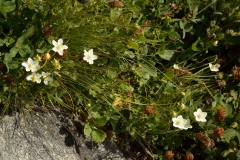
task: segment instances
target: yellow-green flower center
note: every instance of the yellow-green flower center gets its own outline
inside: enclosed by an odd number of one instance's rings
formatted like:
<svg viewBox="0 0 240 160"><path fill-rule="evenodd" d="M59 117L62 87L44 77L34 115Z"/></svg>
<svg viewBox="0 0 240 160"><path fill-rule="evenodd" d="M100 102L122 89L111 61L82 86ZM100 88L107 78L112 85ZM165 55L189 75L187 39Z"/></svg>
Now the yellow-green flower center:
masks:
<svg viewBox="0 0 240 160"><path fill-rule="evenodd" d="M32 81L37 81L38 77L34 75L33 77L32 75L32 79L31 77Z"/></svg>
<svg viewBox="0 0 240 160"><path fill-rule="evenodd" d="M176 123L178 125L182 125L182 121L181 120L177 120Z"/></svg>
<svg viewBox="0 0 240 160"><path fill-rule="evenodd" d="M88 60L91 60L92 59L92 55L88 54L87 57Z"/></svg>
<svg viewBox="0 0 240 160"><path fill-rule="evenodd" d="M62 46L63 45L57 45L56 48L57 50L61 50Z"/></svg>
<svg viewBox="0 0 240 160"><path fill-rule="evenodd" d="M28 68L33 68L33 64L31 62L29 65L28 63Z"/></svg>
<svg viewBox="0 0 240 160"><path fill-rule="evenodd" d="M200 120L203 116L202 114L198 114L197 116Z"/></svg>

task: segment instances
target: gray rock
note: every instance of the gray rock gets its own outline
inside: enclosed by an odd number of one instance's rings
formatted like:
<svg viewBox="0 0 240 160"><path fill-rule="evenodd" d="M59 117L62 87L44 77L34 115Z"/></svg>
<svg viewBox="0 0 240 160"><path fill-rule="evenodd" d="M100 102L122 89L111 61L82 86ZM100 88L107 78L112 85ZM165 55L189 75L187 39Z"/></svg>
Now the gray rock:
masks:
<svg viewBox="0 0 240 160"><path fill-rule="evenodd" d="M42 115L38 114L37 115L33 115L28 112L21 115L17 113L13 116L5 115L1 121L0 128L0 160L122 160L131 159L126 157L110 140L107 140L102 143L94 143L90 138L86 138L82 135L77 136L68 131L68 128L65 128L65 132L60 131L63 129L62 124L55 114L51 113Z"/></svg>

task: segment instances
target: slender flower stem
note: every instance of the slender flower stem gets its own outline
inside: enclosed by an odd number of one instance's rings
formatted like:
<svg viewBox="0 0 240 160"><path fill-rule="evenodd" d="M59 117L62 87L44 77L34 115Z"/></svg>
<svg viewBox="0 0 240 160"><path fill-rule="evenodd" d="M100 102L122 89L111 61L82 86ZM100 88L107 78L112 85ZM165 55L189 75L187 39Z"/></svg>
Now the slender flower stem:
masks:
<svg viewBox="0 0 240 160"><path fill-rule="evenodd" d="M213 98L214 98L213 94L211 92L203 81L202 82L202 83L205 87L211 96Z"/></svg>

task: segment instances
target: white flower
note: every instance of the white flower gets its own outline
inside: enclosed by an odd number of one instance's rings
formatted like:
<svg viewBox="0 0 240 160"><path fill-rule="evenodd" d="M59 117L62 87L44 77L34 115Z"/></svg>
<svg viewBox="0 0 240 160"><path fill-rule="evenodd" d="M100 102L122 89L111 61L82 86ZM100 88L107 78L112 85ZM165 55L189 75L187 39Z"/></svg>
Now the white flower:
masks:
<svg viewBox="0 0 240 160"><path fill-rule="evenodd" d="M196 119L196 121L202 122L206 122L207 120L206 119L207 113L205 112L201 112L203 111L199 108L195 113L194 111L194 115Z"/></svg>
<svg viewBox="0 0 240 160"><path fill-rule="evenodd" d="M192 128L191 124L190 126L190 121L191 120L182 118L182 115L180 115L176 118L172 118L173 124L173 126L178 128L181 129L187 130L188 128Z"/></svg>
<svg viewBox="0 0 240 160"><path fill-rule="evenodd" d="M25 78L29 81L30 81L34 82L39 83L41 82L41 78L40 80L41 76L39 73L37 73L33 72L33 73Z"/></svg>
<svg viewBox="0 0 240 160"><path fill-rule="evenodd" d="M220 65L221 64L214 64L214 65L210 63L209 64L210 70L215 72L219 71Z"/></svg>
<svg viewBox="0 0 240 160"><path fill-rule="evenodd" d="M186 130L189 128L193 128L192 127L190 124L190 120L188 119L183 119L185 120L184 127L183 129Z"/></svg>
<svg viewBox="0 0 240 160"><path fill-rule="evenodd" d="M27 62L23 62L22 65L23 66L25 67L27 72L29 71L36 72L40 67L39 62L35 60L33 60L30 58L29 57Z"/></svg>
<svg viewBox="0 0 240 160"><path fill-rule="evenodd" d="M63 55L63 51L64 49L68 49L68 46L64 45L63 44L63 40L61 39L59 39L57 43L54 39L52 42L52 43L54 46L55 47L51 49L55 52L59 52L57 53L62 56Z"/></svg>
<svg viewBox="0 0 240 160"><path fill-rule="evenodd" d="M176 64L174 64L173 67L175 69L180 69L180 67Z"/></svg>
<svg viewBox="0 0 240 160"><path fill-rule="evenodd" d="M43 76L44 84L47 85L48 85L49 81L51 83L53 80L51 76L50 78L50 74L48 71L47 73L43 72L41 74L42 78Z"/></svg>
<svg viewBox="0 0 240 160"><path fill-rule="evenodd" d="M173 126L178 128L183 129L184 127L185 121L186 120L182 118L182 115L180 115L176 118L174 118L176 117L172 118L173 124Z"/></svg>
<svg viewBox="0 0 240 160"><path fill-rule="evenodd" d="M97 56L93 54L93 49L91 49L88 51L84 50L84 58L82 58L90 64L93 64L93 61L97 59L98 57Z"/></svg>

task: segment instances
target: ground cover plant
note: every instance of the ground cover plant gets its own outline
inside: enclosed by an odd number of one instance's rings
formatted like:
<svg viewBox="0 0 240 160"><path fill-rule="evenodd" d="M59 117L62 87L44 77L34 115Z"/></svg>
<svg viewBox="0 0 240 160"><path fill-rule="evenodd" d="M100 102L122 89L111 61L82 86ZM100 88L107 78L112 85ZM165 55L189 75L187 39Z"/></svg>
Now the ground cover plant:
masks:
<svg viewBox="0 0 240 160"><path fill-rule="evenodd" d="M33 112L46 111L64 112L66 116L72 117L76 123L73 130L79 131L77 124L84 125L83 133L87 136L91 136L93 141L100 142L106 139L112 139L134 159L236 159L240 158L239 146L240 142L239 109L239 96L240 56L238 46L240 42L239 22L240 18L239 1L209 0L202 1L192 0L171 1L157 0L101 0L97 1L89 0L71 1L61 0L4 1L0 3L1 18L0 37L1 57L0 62L1 86L0 99L3 116L9 109L22 112L27 109Z"/></svg>

